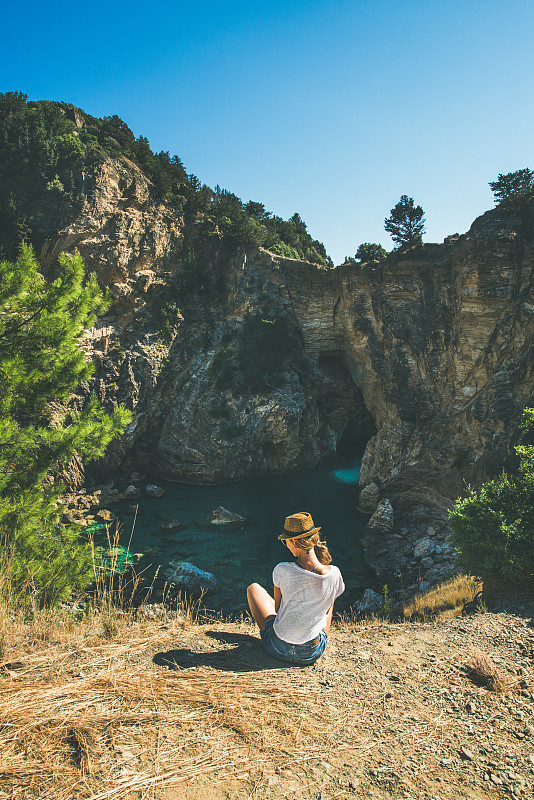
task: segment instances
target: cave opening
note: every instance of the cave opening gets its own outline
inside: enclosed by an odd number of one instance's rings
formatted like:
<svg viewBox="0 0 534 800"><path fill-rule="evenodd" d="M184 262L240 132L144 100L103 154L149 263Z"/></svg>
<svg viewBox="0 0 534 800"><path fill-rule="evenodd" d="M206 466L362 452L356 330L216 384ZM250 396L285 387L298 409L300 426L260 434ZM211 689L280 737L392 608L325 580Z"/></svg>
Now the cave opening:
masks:
<svg viewBox="0 0 534 800"><path fill-rule="evenodd" d="M321 399L323 409L332 427L336 433L336 440L335 449L338 454L348 457L352 454L363 453L368 442L376 433L376 427L374 419L366 406L361 388L354 379L341 353L322 353L319 359L319 368L327 380L328 388Z"/></svg>

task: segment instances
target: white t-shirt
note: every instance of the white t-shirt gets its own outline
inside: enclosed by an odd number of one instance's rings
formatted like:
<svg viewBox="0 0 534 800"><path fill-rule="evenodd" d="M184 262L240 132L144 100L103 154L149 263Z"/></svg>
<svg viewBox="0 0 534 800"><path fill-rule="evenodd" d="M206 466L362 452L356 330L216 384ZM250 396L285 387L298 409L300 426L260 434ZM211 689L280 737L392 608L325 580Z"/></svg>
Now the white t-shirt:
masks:
<svg viewBox="0 0 534 800"><path fill-rule="evenodd" d="M298 564L291 562L281 562L273 569L273 584L280 589L282 597L280 606L273 624L273 630L280 639L291 644L303 644L317 637L326 624L326 613L337 597L344 593L345 587L339 568L331 566L329 572L323 575L303 569Z"/></svg>

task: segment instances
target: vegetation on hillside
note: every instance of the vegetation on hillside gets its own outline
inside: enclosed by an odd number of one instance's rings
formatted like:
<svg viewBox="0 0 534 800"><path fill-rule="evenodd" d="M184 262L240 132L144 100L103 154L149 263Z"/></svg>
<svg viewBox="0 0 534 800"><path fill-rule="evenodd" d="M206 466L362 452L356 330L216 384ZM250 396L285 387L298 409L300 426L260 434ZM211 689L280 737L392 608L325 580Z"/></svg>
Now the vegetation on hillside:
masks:
<svg viewBox="0 0 534 800"><path fill-rule="evenodd" d="M30 101L20 92L0 93L0 244L8 257L14 258L21 243L26 241L38 246L54 231L50 226L53 219L56 228L70 218L92 191L91 175L95 167L109 158L127 158L139 166L153 184L156 198L166 203L189 223L196 223L196 233L205 241L219 236L229 253L241 247L263 246L285 256L331 265L323 244L312 238L298 213L286 220L265 210L263 204L255 202L244 203L235 195L218 187L212 190L192 174L187 174L180 158L165 151L153 152L145 136L136 137L124 121L117 116L95 118L66 103L51 101Z"/></svg>
<svg viewBox="0 0 534 800"><path fill-rule="evenodd" d="M233 334L227 334L215 354L210 368L216 387L222 390L229 389L236 395L247 393L268 393L283 384L285 371L289 368L299 369L302 365L299 356L302 351L302 343L297 329L288 316L265 305L262 309L247 314L240 329Z"/></svg>
<svg viewBox="0 0 534 800"><path fill-rule="evenodd" d="M490 188L494 194L495 201L501 210L510 213L517 213L524 209L529 202L534 198L534 171L524 168L511 173L503 174L499 174L497 180L489 183Z"/></svg>
<svg viewBox="0 0 534 800"><path fill-rule="evenodd" d="M94 276L85 279L83 263L79 255L61 257L59 276L50 283L42 278L33 251L25 245L16 263L4 261L0 265L0 541L2 548L1 576L20 594L32 595L37 604L53 604L65 598L88 582L92 573L90 549L79 541L76 529L60 524L60 510L56 502L62 488L58 476L75 455L88 460L101 456L109 442L123 430L129 419L129 413L120 407L112 414L105 413L94 396L83 405L72 397L72 392L92 374L92 364L78 345L80 337L107 305Z"/></svg>
<svg viewBox="0 0 534 800"><path fill-rule="evenodd" d="M484 578L495 578L507 581L531 581L534 577L534 444L524 443L515 448L519 458L519 466L515 472L503 472L497 477L485 483L477 490L470 488L467 496L457 501L450 513L450 522L453 533L453 542L460 552L460 562L466 571ZM521 425L525 438L534 428L534 409L525 409Z"/></svg>
<svg viewBox="0 0 534 800"><path fill-rule="evenodd" d="M382 261L387 255L387 251L379 244L366 242L361 244L360 244L355 254L355 259L361 263L365 263L371 261Z"/></svg>

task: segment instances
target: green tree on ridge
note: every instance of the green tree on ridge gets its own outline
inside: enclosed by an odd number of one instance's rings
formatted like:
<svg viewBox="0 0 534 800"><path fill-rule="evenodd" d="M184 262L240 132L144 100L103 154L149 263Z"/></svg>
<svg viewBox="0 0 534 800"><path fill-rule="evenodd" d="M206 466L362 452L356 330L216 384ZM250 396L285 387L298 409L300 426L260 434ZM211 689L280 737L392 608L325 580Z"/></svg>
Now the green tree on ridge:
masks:
<svg viewBox="0 0 534 800"><path fill-rule="evenodd" d="M424 227L425 223L424 213L421 206L415 206L413 198L403 195L391 211L389 217L385 219L384 224L385 229L390 235L399 248L411 247L422 244L422 236L425 231Z"/></svg>

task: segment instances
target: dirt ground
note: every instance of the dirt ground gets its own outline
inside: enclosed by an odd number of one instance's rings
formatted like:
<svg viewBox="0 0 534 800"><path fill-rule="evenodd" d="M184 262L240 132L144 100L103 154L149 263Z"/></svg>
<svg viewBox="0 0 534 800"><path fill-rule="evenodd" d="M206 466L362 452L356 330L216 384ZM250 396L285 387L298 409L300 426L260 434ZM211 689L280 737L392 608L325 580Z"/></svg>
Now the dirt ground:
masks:
<svg viewBox="0 0 534 800"><path fill-rule="evenodd" d="M88 628L85 632L20 643L18 655L0 669L0 798L54 798L185 800L256 800L360 798L364 800L534 798L534 608L521 607L431 623L347 622L333 626L326 653L312 668L287 667L263 653L255 628L249 622L188 624L157 609L147 610L147 617L104 643L100 630ZM477 653L490 657L501 675L503 687L497 692L474 680L467 667ZM61 740L71 742L71 763L67 767L57 754L54 770L48 766L46 736L57 743L60 729L66 731L65 714L72 722ZM34 721L17 721L24 703ZM34 771L34 779L23 770L24 758Z"/></svg>

